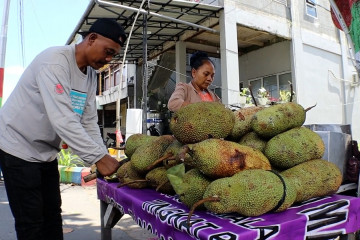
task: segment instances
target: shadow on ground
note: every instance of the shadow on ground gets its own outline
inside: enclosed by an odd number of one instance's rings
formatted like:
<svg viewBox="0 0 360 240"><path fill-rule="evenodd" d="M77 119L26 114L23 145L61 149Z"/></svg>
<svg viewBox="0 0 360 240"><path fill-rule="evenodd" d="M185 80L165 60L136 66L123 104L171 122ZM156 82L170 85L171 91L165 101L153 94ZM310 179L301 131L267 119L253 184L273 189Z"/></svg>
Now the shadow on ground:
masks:
<svg viewBox="0 0 360 240"><path fill-rule="evenodd" d="M100 203L97 198L96 187L88 187L74 186L70 184L61 184L60 187L62 199L62 204L63 230L68 233L64 233L64 240L78 240L82 239L91 240L97 240L101 239L100 208ZM133 219L128 215L124 215L120 221L115 226L112 230L112 240L139 240L156 239L155 235L137 225ZM0 240L16 240L16 234L14 226L14 220L10 210L4 184L4 182L0 180Z"/></svg>

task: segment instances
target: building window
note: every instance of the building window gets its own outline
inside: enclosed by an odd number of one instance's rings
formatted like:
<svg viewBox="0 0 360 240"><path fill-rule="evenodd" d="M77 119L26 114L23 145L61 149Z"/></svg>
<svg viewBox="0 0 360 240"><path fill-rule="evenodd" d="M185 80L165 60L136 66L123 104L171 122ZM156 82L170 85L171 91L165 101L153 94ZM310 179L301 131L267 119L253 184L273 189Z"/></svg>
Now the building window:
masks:
<svg viewBox="0 0 360 240"><path fill-rule="evenodd" d="M306 14L311 17L316 18L317 18L317 15L316 0L305 0L305 6Z"/></svg>
<svg viewBox="0 0 360 240"><path fill-rule="evenodd" d="M257 78L259 79L254 79L249 81L250 86L251 84L252 91L254 95L254 97L257 97L257 93L259 89L263 86L263 83L262 78Z"/></svg>
<svg viewBox="0 0 360 240"><path fill-rule="evenodd" d="M268 91L270 97L274 99L279 99L280 95L279 93L281 89L282 90L290 91L290 86L289 82L291 82L291 75L290 71L285 73L281 73L263 77L250 80L249 79L249 84L251 84L254 97L257 97L257 93L260 88L263 87Z"/></svg>

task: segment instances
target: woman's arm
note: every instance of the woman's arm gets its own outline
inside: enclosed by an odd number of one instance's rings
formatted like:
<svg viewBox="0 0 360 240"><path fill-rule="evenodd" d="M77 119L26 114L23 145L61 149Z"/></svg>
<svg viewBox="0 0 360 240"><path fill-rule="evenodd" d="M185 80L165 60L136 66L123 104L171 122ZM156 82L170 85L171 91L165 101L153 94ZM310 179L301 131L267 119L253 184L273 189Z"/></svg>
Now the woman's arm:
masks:
<svg viewBox="0 0 360 240"><path fill-rule="evenodd" d="M185 83L178 83L176 86L175 90L171 96L168 102L168 109L173 112L175 112L180 109L180 108L189 104L190 104L187 100L186 102L188 91L187 93L188 89Z"/></svg>

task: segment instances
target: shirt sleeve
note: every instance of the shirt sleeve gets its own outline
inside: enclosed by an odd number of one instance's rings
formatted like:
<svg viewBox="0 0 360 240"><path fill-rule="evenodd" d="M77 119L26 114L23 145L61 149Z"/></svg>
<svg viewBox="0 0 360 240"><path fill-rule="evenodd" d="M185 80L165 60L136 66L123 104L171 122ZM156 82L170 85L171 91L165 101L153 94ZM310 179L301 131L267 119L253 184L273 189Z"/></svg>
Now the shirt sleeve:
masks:
<svg viewBox="0 0 360 240"><path fill-rule="evenodd" d="M54 130L60 138L64 140L81 159L89 164L93 164L99 160L105 155L104 148L97 143L88 133L81 123L78 115L73 111L70 96L71 87L69 83L69 72L63 67L59 65L45 65L36 76L36 80L46 111L47 116Z"/></svg>
<svg viewBox="0 0 360 240"><path fill-rule="evenodd" d="M183 83L178 83L168 102L168 109L173 112L175 112L180 109L186 98L187 94L187 88L185 84Z"/></svg>
<svg viewBox="0 0 360 240"><path fill-rule="evenodd" d="M94 82L88 96L88 99L83 113L81 122L86 131L93 140L100 146L102 146L104 152L107 153L108 151L105 145L101 136L99 127L98 122L98 118L96 104L96 78L95 76L93 80Z"/></svg>

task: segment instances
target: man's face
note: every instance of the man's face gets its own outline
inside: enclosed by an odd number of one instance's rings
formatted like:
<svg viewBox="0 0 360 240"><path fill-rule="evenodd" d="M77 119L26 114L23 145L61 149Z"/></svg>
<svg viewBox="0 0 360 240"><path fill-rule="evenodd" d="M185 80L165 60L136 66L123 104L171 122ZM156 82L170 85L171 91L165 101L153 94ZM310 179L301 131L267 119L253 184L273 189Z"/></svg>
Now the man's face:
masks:
<svg viewBox="0 0 360 240"><path fill-rule="evenodd" d="M95 69L98 69L102 67L106 64L110 62L115 55L119 54L121 48L119 44L108 38L104 37L101 35L93 33L89 36L89 43L91 47L87 56L88 61L89 65Z"/></svg>

